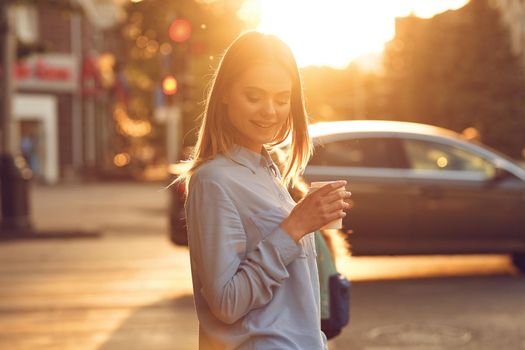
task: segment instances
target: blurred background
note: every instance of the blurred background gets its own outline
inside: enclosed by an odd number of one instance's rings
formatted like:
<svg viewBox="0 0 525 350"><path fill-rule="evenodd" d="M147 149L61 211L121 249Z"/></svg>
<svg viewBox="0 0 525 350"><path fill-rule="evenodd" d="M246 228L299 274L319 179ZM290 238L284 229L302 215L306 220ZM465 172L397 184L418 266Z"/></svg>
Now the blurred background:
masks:
<svg viewBox="0 0 525 350"><path fill-rule="evenodd" d="M212 71L226 46L243 30L256 29L277 34L292 47L302 68L308 110L312 122L355 119L384 119L422 122L479 135L483 142L520 160L523 156L525 125L525 105L523 3L519 1L370 1L365 4L315 1L305 3L249 0L143 1L72 1L4 1L3 11L9 11L13 43L2 55L13 55L11 91L2 90L12 105L12 130L2 129L3 134L11 133L13 151L26 159L36 181L47 183L93 178L160 179L166 176L166 165L179 159L183 148L195 142L196 119L203 109L204 93Z"/></svg>
<svg viewBox="0 0 525 350"><path fill-rule="evenodd" d="M372 0L368 1L188 0L4 0L0 1L0 187L2 211L0 237L0 349L196 349L197 325L193 310L187 249L172 245L169 235L175 193L163 189L174 178L169 166L186 157L189 148L195 143L198 118L202 112L209 81L227 45L244 30L254 29L278 35L292 47L300 66L311 123L351 120L387 120L423 123L450 129L468 139L488 145L522 166L525 160L525 0ZM524 307L525 283L507 256L432 257L378 258L351 258L343 250L339 264L342 271L354 281L352 324L331 344L333 349L525 349ZM525 193L521 190L515 200L523 204Z"/></svg>

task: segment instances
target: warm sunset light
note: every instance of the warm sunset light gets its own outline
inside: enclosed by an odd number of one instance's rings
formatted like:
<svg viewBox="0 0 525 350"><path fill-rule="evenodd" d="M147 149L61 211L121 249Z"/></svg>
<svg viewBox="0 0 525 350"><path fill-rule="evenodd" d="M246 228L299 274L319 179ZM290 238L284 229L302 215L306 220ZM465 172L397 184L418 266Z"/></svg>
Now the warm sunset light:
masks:
<svg viewBox="0 0 525 350"><path fill-rule="evenodd" d="M385 43L394 37L395 31L395 17L402 17L412 14L427 18L450 9L456 9L465 5L469 0L380 0L358 1L327 0L323 1L277 0L247 0L240 13L241 17L250 21L250 15L259 17L258 30L278 35L292 47L301 66L314 65L328 65L340 68L345 67L349 62L366 54L382 52Z"/></svg>

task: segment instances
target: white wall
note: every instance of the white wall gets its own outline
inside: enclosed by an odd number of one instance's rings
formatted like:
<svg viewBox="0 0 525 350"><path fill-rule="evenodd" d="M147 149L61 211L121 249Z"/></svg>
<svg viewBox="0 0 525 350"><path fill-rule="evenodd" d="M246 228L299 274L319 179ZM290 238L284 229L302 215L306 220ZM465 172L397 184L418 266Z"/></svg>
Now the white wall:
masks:
<svg viewBox="0 0 525 350"><path fill-rule="evenodd" d="M44 130L42 143L44 148L45 158L42 163L42 174L46 183L56 183L59 179L58 137L58 125L57 121L58 115L56 97L52 95L38 94L15 94L13 106L14 121L18 122L22 120L29 120L41 122ZM20 145L20 135L13 135ZM14 129L19 133L19 128Z"/></svg>

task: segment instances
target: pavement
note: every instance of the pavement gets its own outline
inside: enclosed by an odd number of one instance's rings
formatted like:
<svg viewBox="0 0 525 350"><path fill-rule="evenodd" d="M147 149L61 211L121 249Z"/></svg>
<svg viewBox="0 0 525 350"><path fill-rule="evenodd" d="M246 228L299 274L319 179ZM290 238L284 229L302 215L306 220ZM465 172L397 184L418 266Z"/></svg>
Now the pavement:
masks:
<svg viewBox="0 0 525 350"><path fill-rule="evenodd" d="M27 237L0 241L0 349L55 349L59 350L110 349L197 349L197 321L193 307L190 270L187 249L173 246L167 237L167 193L160 183L92 183L88 184L66 184L54 186L33 186L31 193L32 222L35 229L34 239ZM84 237L78 236L78 231L91 234ZM50 234L59 232L61 237L54 237Z"/></svg>
<svg viewBox="0 0 525 350"><path fill-rule="evenodd" d="M0 349L93 350L197 350L198 324L193 305L188 250L183 247L175 247L168 239L167 201L168 193L163 190L163 183L107 182L50 186L33 186L31 193L31 207L35 238L0 240ZM352 258L340 252L338 256L338 269L352 280L351 324L329 344L331 350L351 349L376 350L445 350L454 349L477 350L525 350L525 279L518 275L506 255L437 257L373 258ZM40 232L61 232L62 237L38 236ZM91 235L64 237L68 232L83 232Z"/></svg>

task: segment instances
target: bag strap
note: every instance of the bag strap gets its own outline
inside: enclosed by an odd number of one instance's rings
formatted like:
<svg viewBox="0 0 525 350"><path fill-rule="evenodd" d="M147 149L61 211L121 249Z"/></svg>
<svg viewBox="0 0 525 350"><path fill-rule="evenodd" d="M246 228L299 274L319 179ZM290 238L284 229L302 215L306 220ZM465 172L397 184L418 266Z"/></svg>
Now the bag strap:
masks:
<svg viewBox="0 0 525 350"><path fill-rule="evenodd" d="M327 244L320 231L316 230L314 235L315 239L315 243L317 252L317 256L318 268L320 264L324 273L331 275L337 273L337 271L334 258L332 256Z"/></svg>
<svg viewBox="0 0 525 350"><path fill-rule="evenodd" d="M337 273L335 264L325 240L319 230L314 233L317 255L316 260L318 272L320 288L320 309L321 319L330 319L330 277Z"/></svg>

